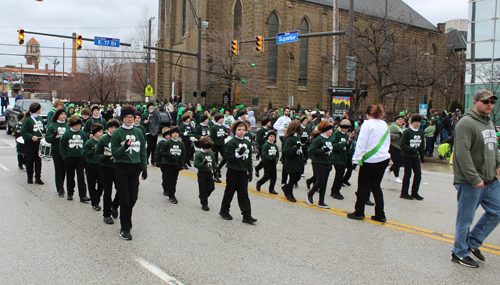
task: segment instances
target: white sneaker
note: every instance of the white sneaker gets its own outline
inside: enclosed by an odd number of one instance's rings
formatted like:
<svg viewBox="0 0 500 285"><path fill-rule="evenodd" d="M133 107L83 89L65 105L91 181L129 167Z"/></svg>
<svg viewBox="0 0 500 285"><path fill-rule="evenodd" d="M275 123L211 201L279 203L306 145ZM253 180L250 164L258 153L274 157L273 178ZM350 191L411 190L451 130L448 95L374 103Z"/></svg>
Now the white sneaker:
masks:
<svg viewBox="0 0 500 285"><path fill-rule="evenodd" d="M389 179L390 181L390 173L388 169L385 170L385 175L388 181Z"/></svg>
<svg viewBox="0 0 500 285"><path fill-rule="evenodd" d="M394 180L394 182L401 183L402 183L402 180L398 177L397 176Z"/></svg>

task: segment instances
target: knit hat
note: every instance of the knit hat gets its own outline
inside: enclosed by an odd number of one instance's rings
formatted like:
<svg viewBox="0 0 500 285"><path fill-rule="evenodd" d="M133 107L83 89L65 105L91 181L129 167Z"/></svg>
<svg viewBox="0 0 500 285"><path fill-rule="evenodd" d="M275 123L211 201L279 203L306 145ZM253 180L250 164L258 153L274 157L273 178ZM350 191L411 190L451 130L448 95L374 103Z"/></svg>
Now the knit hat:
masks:
<svg viewBox="0 0 500 285"><path fill-rule="evenodd" d="M98 105L94 105L93 107L92 105L91 111L93 112L95 109L100 110L99 106Z"/></svg>
<svg viewBox="0 0 500 285"><path fill-rule="evenodd" d="M263 119L261 123L263 127L264 126L267 125L270 121L271 120L267 117Z"/></svg>
<svg viewBox="0 0 500 285"><path fill-rule="evenodd" d="M180 134L180 130L179 127L174 127L170 129L170 134L176 133Z"/></svg>
<svg viewBox="0 0 500 285"><path fill-rule="evenodd" d="M65 113L65 110L63 109L58 109L54 114L53 116L54 120L53 120L54 122L57 121L59 116L63 113Z"/></svg>
<svg viewBox="0 0 500 285"><path fill-rule="evenodd" d="M78 118L77 120L70 120L69 122L69 126L72 127L79 124L79 125L83 125L83 124L82 120Z"/></svg>
<svg viewBox="0 0 500 285"><path fill-rule="evenodd" d="M125 116L130 115L135 116L135 110L132 108L122 108L121 113L121 120L122 118L122 121Z"/></svg>
<svg viewBox="0 0 500 285"><path fill-rule="evenodd" d="M266 140L268 140L271 135L274 135L275 139L277 135L276 132L272 131L269 131L266 136Z"/></svg>
<svg viewBox="0 0 500 285"><path fill-rule="evenodd" d="M208 116L204 114L204 115L201 116L200 121L201 122L203 122L208 119Z"/></svg>
<svg viewBox="0 0 500 285"><path fill-rule="evenodd" d="M346 119L343 119L340 123L340 128L350 128L351 126L350 120Z"/></svg>
<svg viewBox="0 0 500 285"><path fill-rule="evenodd" d="M134 118L138 116L141 118L142 118L142 113L138 111L136 111L134 117Z"/></svg>
<svg viewBox="0 0 500 285"><path fill-rule="evenodd" d="M110 127L114 127L119 128L120 126L119 122L116 120L109 120L107 124L107 128L109 129Z"/></svg>

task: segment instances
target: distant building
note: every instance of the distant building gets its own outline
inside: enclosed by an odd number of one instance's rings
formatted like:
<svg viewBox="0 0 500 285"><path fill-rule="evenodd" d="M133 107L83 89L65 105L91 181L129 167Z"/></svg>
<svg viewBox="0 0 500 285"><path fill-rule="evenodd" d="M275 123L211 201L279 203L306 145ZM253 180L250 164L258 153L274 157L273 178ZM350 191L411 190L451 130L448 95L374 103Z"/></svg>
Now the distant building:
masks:
<svg viewBox="0 0 500 285"><path fill-rule="evenodd" d="M33 65L35 69L39 69L39 65L41 57L40 46L39 42L34 38L31 38L26 45L26 52L25 57L28 65Z"/></svg>
<svg viewBox="0 0 500 285"><path fill-rule="evenodd" d="M453 30L456 30L466 38L467 38L468 24L468 20L466 19L456 19L452 20L445 22L445 30L447 34Z"/></svg>

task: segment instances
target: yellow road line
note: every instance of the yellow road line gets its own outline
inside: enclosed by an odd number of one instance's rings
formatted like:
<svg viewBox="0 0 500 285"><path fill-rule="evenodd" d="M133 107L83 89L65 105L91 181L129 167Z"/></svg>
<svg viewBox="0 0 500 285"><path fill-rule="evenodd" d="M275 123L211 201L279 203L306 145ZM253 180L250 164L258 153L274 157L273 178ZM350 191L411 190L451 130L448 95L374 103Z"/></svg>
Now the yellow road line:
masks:
<svg viewBox="0 0 500 285"><path fill-rule="evenodd" d="M368 219L364 219L359 221L378 225L397 230L419 235L433 239L454 244L454 236L430 230L412 226L396 222L388 221L384 223L379 222ZM305 200L298 200L294 203L289 201L282 195L276 195L258 191L253 188L248 188L250 193L278 200L321 211L326 212L345 217L350 211L335 208L325 209L310 205ZM487 244L483 244L480 250L500 256L500 247L498 246ZM192 173L181 171L181 175L196 179L197 175ZM220 182L222 183L215 183L223 186L227 185L225 181Z"/></svg>

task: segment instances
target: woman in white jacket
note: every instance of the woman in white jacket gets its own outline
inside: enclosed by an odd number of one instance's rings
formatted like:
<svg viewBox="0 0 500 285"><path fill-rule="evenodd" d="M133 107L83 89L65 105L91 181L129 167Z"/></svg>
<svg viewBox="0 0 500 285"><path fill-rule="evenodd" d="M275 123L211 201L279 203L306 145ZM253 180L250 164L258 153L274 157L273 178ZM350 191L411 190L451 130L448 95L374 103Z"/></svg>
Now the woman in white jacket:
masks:
<svg viewBox="0 0 500 285"><path fill-rule="evenodd" d="M355 152L353 156L353 167L355 170L357 165L360 165L358 180L358 188L356 194L357 198L354 212L346 216L351 219L364 219L364 214L365 202L368 199L370 192L373 192L375 203L375 215L370 219L381 222L385 222L386 220L384 209L384 203L382 190L380 185L385 171L390 161L390 156L389 152L390 142L389 129L386 123L382 119L386 115L382 105L372 105L368 107L366 112L368 120L364 122L360 130Z"/></svg>

